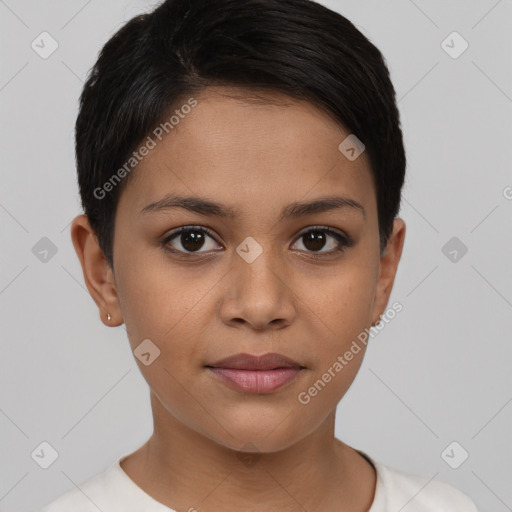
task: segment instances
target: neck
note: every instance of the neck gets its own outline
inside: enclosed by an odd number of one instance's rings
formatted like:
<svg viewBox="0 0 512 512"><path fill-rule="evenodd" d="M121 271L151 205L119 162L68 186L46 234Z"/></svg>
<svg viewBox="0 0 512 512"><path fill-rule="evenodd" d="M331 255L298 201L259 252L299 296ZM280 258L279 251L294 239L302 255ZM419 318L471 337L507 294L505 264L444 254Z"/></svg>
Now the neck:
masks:
<svg viewBox="0 0 512 512"><path fill-rule="evenodd" d="M179 421L166 410L155 396L151 394L153 416L155 428L152 436L139 450L123 460L122 468L144 491L160 502L177 510L221 510L225 512L244 510L262 511L279 510L284 512L332 510L361 512L368 510L371 504L375 487L375 474L372 466L354 450L337 439L334 434L335 410L330 414L315 431L299 441L279 451L262 453L255 448L250 452L231 449L190 428Z"/></svg>

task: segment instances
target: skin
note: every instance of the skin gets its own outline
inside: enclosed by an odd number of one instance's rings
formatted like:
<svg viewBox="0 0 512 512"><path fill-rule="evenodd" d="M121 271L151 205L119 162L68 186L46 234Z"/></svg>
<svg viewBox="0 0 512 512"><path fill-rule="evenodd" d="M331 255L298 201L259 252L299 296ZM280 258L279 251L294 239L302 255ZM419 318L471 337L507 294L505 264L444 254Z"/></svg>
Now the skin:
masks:
<svg viewBox="0 0 512 512"><path fill-rule="evenodd" d="M109 268L85 215L76 216L71 229L73 243L83 269L85 282L105 325L117 326L125 322L132 351L147 337L160 349L160 355L148 366L135 359L150 388L155 432L143 446L122 460L121 467L134 482L156 500L178 511L324 511L364 512L371 508L377 478L372 465L334 435L336 406L352 384L362 362L365 347L305 406L296 399L299 393L309 389L361 333L385 313L404 243L405 223L398 217L384 253L380 255L376 193L366 153L351 162L337 148L349 133L332 118L309 103L296 101L277 93L264 93L274 104L249 102L242 91L217 86L195 96L199 104L139 163L120 199L115 222L114 269ZM278 351L306 367L296 379L271 394L249 394L230 388L203 366L241 351L258 355ZM170 193L204 197L240 210L234 219L205 216L179 208L140 215L142 208ZM363 204L365 216L350 207L279 221L280 209L293 202L332 196L347 196ZM182 257L165 250L163 239L177 228L190 225L210 228L216 237L206 237L199 256L180 235L166 245L183 253ZM326 232L325 245L316 247L301 235L322 225L352 236L354 245L332 255L325 255L340 244ZM264 250L256 260L248 264L235 250L250 235ZM240 452L256 452L251 464L241 459Z"/></svg>

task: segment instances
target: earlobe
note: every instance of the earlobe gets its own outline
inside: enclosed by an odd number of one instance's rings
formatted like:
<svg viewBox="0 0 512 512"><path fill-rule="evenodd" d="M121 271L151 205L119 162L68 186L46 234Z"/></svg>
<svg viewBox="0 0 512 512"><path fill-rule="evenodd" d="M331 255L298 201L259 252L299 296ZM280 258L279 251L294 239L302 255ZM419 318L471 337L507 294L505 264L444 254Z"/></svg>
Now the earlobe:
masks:
<svg viewBox="0 0 512 512"><path fill-rule="evenodd" d="M402 252L405 239L406 225L402 219L397 217L394 221L392 234L390 236L385 249L380 259L380 270L377 285L376 296L373 311L373 323L377 323L379 319L385 312L393 286Z"/></svg>
<svg viewBox="0 0 512 512"><path fill-rule="evenodd" d="M116 286L112 270L99 245L97 237L89 222L88 217L82 213L74 219L71 226L71 238L82 268L85 283L90 294L100 310L100 318L106 326L116 326L123 323Z"/></svg>

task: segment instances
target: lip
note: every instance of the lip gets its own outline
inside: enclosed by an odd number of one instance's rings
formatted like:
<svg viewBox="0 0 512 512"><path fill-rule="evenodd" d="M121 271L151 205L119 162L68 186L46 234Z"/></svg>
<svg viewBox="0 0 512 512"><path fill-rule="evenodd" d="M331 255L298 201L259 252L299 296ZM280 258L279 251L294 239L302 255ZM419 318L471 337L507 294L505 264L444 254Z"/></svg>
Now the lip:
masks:
<svg viewBox="0 0 512 512"><path fill-rule="evenodd" d="M209 367L245 370L272 370L280 368L303 368L299 363L283 355L276 353L268 353L260 356L244 353L240 353L207 365Z"/></svg>
<svg viewBox="0 0 512 512"><path fill-rule="evenodd" d="M206 366L207 369L231 387L243 392L265 394L273 392L294 380L305 368L295 361L285 356L275 353L270 353L260 356L248 354L238 354L221 360Z"/></svg>
<svg viewBox="0 0 512 512"><path fill-rule="evenodd" d="M209 371L221 378L224 382L238 390L249 393L267 394L275 391L296 378L299 373L304 369L294 367L282 368L271 370L244 370L221 368L211 367L207 367Z"/></svg>

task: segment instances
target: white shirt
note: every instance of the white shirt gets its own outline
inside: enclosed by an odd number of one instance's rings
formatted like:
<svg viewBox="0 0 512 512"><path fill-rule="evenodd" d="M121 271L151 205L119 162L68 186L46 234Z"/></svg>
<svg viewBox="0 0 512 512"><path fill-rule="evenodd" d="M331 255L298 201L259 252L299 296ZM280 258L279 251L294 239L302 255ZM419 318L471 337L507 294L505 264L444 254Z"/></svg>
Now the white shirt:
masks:
<svg viewBox="0 0 512 512"><path fill-rule="evenodd" d="M467 495L450 485L435 479L431 481L427 478L409 474L377 462L362 451L356 450L375 466L377 478L374 500L368 512L396 512L402 509L406 512L478 512L477 508ZM157 501L140 488L124 471L119 464L126 456L115 461L103 472L88 479L77 488L71 489L38 511L40 512L111 512L177 512Z"/></svg>

